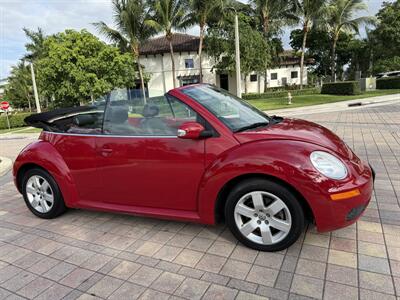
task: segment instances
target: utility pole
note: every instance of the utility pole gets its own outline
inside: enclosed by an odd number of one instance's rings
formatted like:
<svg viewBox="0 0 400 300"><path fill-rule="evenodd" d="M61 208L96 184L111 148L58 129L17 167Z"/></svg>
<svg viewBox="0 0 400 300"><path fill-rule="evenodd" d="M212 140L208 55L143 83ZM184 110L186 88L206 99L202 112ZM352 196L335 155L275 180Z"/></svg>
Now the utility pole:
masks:
<svg viewBox="0 0 400 300"><path fill-rule="evenodd" d="M241 76L240 57L239 37L239 28L238 15L236 9L235 11L235 49L236 69L236 87L237 85L236 93L237 97L241 98L242 94L241 87Z"/></svg>
<svg viewBox="0 0 400 300"><path fill-rule="evenodd" d="M33 66L33 62L30 62L30 67L31 71L32 81L33 88L35 100L37 111L37 113L41 113L41 109L39 100L37 88L36 83L34 70Z"/></svg>

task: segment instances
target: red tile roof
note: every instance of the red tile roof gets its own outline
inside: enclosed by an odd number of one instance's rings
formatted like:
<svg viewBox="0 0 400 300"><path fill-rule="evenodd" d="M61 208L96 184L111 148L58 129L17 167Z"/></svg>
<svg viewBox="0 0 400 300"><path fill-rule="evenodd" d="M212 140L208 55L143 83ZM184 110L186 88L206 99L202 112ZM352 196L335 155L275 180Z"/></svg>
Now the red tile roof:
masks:
<svg viewBox="0 0 400 300"><path fill-rule="evenodd" d="M172 43L174 52L194 52L198 51L199 45L199 37L191 35L178 33L174 33L172 39ZM166 53L170 53L169 43L165 36L155 38L151 39L144 43L140 48L140 54L145 55L149 55Z"/></svg>
<svg viewBox="0 0 400 300"><path fill-rule="evenodd" d="M191 35L179 33L173 33L172 43L174 52L197 52L199 47L199 37ZM150 39L146 42L140 47L140 55L152 55L168 53L170 52L169 43L165 36L161 36L156 38ZM279 65L291 65L300 64L300 57L296 55L295 50L285 50L279 55L282 59ZM312 64L316 61L310 58L305 60L305 64Z"/></svg>

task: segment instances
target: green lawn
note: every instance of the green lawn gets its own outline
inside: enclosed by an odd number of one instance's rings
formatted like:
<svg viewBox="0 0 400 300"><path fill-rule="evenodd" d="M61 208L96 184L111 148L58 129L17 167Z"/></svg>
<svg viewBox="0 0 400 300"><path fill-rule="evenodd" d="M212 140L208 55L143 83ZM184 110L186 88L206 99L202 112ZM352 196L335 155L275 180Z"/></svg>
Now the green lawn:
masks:
<svg viewBox="0 0 400 300"><path fill-rule="evenodd" d="M38 133L42 131L43 130L39 128L27 127L21 127L17 128L11 128L10 130L8 129L0 129L0 134L11 133Z"/></svg>
<svg viewBox="0 0 400 300"><path fill-rule="evenodd" d="M275 98L260 99L252 100L246 100L251 104L255 106L261 110L272 110L277 109L297 107L306 106L336 102L350 100L373 97L378 96L400 93L400 89L393 89L389 90L378 90L362 93L364 94L347 96L343 95L333 95L313 94L307 95L293 96L291 105L287 105L287 97Z"/></svg>

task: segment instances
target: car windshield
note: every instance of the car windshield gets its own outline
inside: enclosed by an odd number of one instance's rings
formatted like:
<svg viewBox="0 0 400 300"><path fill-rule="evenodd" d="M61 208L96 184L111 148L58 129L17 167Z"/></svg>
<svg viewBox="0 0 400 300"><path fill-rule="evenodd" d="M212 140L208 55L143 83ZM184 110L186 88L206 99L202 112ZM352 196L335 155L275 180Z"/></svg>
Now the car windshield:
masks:
<svg viewBox="0 0 400 300"><path fill-rule="evenodd" d="M223 90L209 85L197 85L180 90L185 94L201 104L212 113L228 127L234 132L237 132L263 126L267 126L270 122L270 118L265 114L247 103Z"/></svg>

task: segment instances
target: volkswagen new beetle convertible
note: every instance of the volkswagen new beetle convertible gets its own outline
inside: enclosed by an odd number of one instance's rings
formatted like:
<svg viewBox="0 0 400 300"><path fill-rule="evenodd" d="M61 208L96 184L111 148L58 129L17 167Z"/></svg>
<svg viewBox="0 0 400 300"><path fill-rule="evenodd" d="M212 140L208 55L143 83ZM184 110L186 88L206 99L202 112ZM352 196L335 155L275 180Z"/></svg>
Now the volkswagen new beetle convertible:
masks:
<svg viewBox="0 0 400 300"><path fill-rule="evenodd" d="M34 115L25 119L28 124L44 129L39 139L22 150L15 162L13 171L16 185L31 212L42 218L54 218L71 208L91 209L213 224L223 219L238 240L249 247L264 251L278 251L286 248L297 240L308 220L313 221L319 231L329 231L349 225L356 221L368 205L372 194L374 173L370 166L358 158L344 142L329 130L319 125L302 120L269 116L226 92L211 85L200 84L177 88L160 97L146 98L135 96L130 89L117 89L88 107L68 108Z"/></svg>

